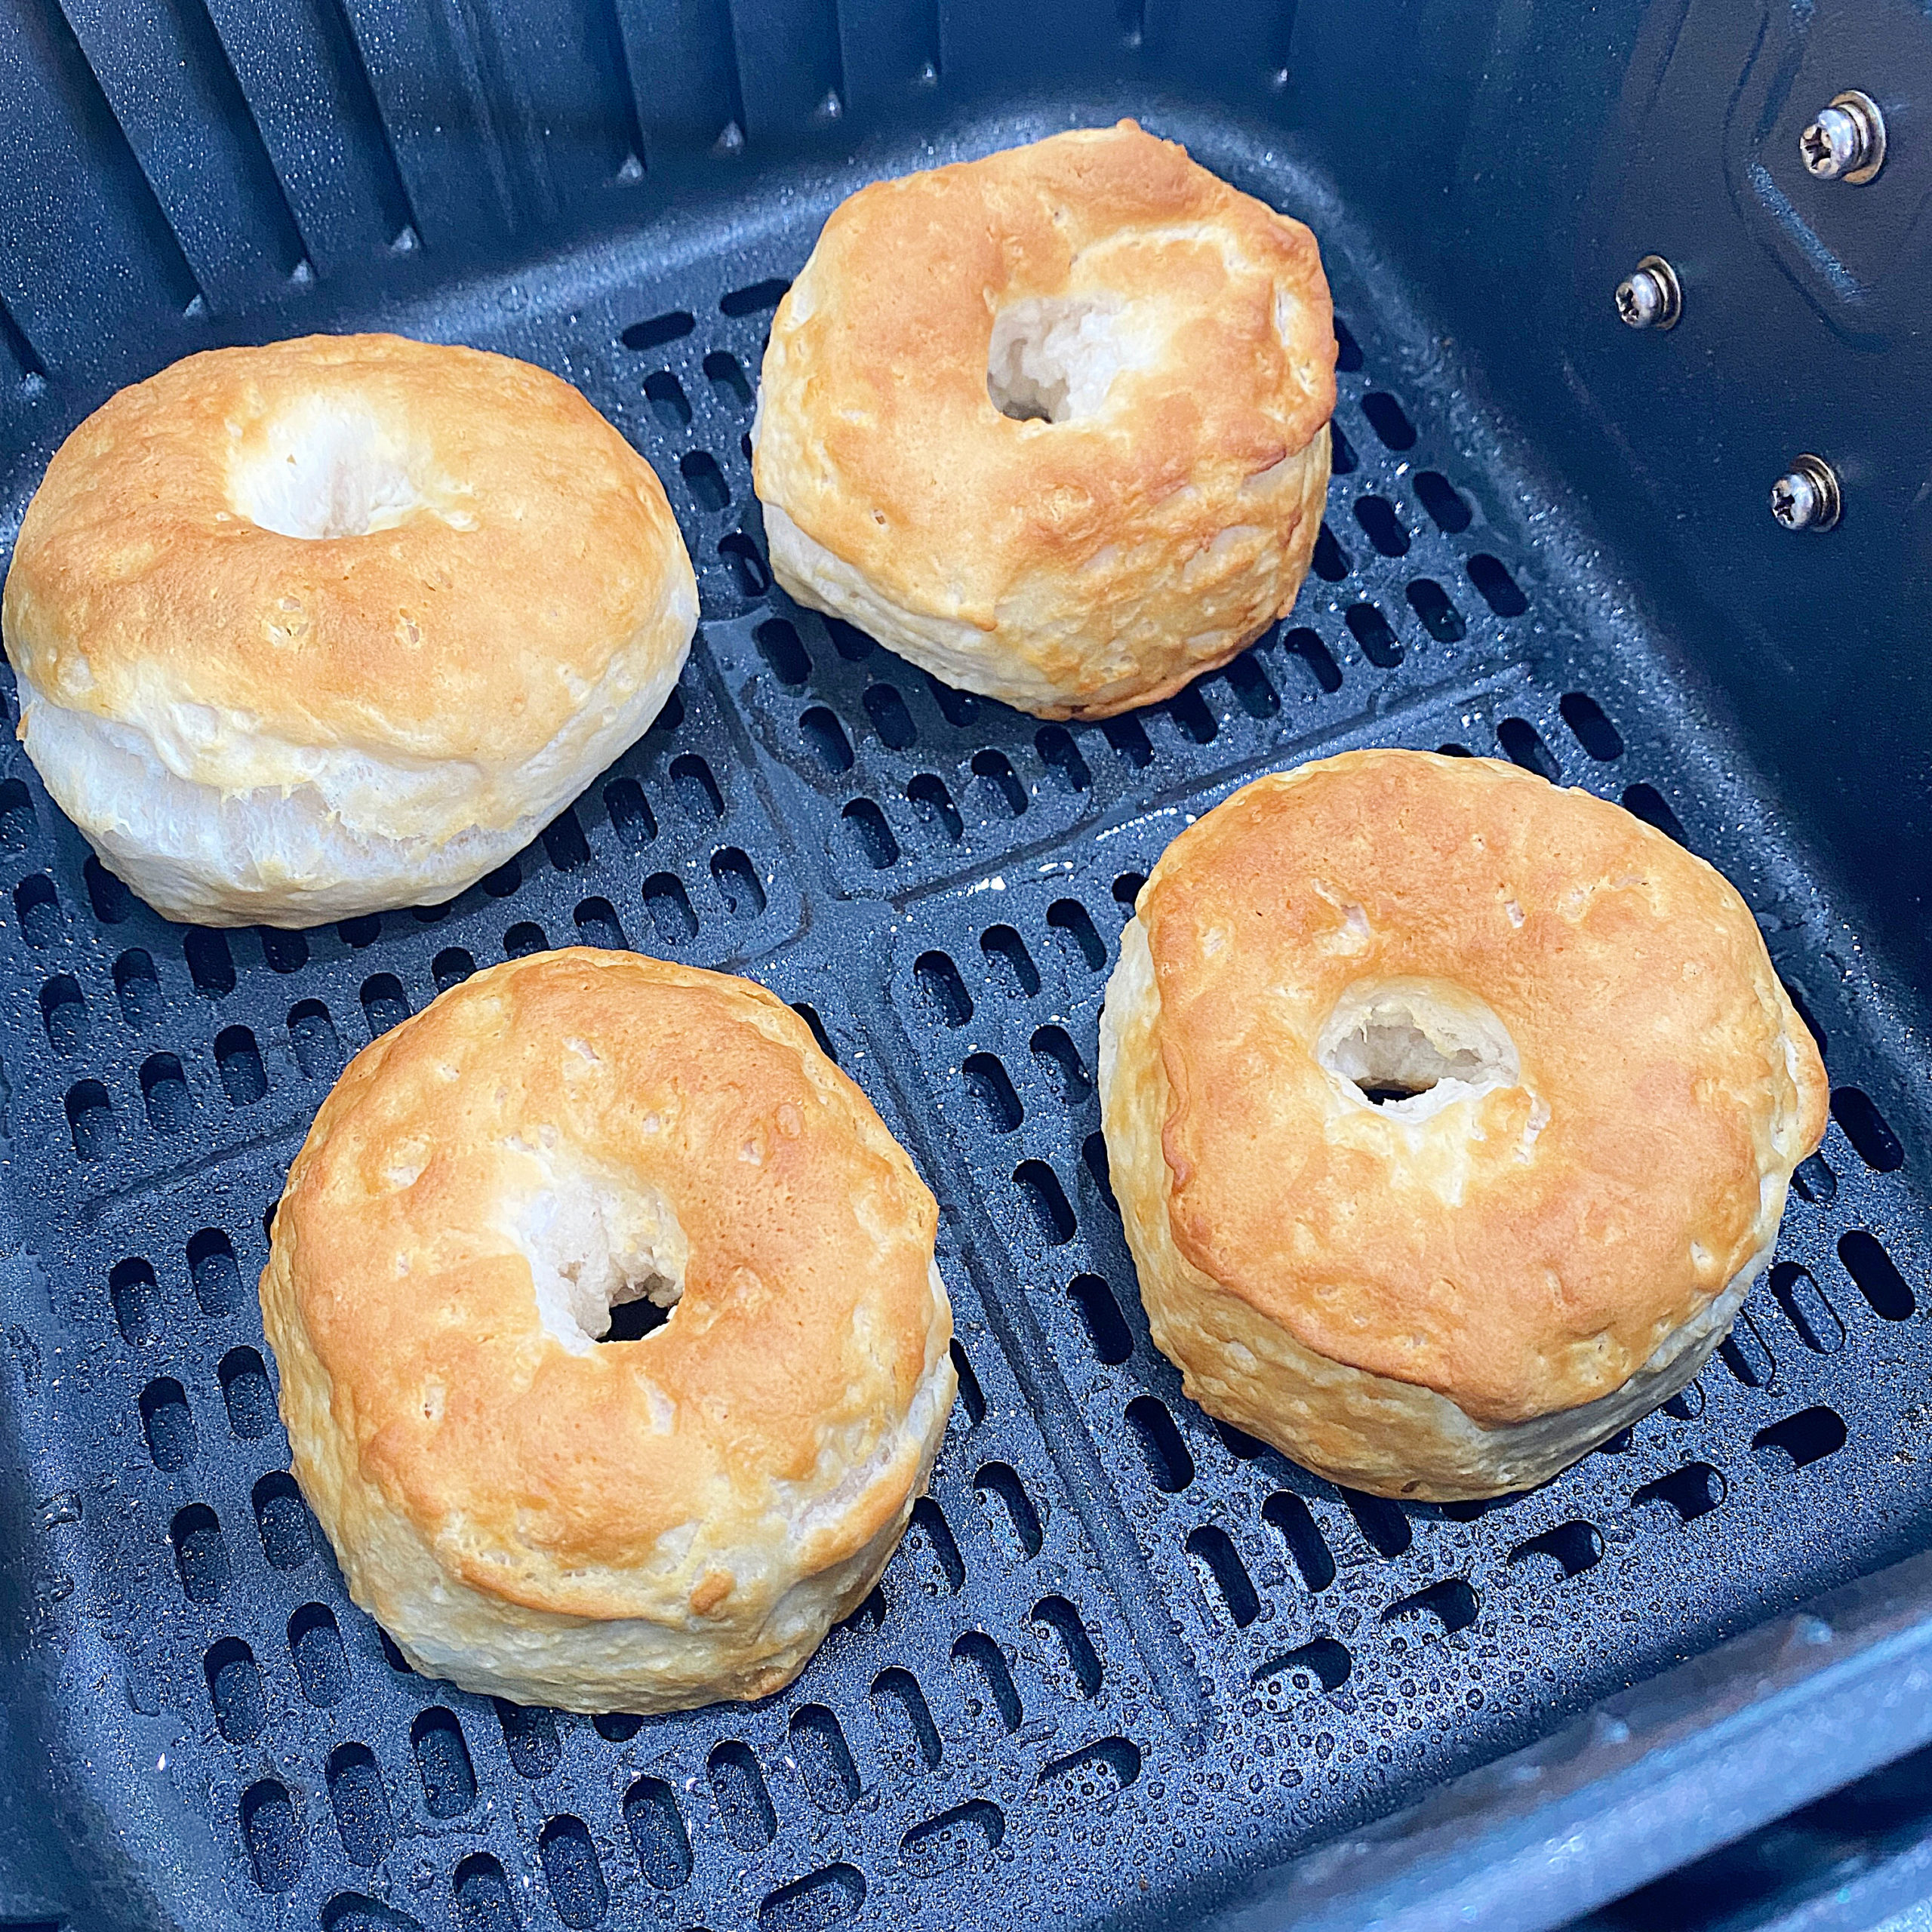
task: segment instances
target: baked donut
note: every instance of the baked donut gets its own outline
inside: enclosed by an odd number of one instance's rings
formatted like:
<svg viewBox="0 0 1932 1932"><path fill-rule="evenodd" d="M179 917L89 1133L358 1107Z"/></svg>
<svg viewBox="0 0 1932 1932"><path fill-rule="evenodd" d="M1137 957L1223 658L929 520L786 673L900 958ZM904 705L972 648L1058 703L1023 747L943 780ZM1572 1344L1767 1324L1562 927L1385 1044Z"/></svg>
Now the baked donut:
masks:
<svg viewBox="0 0 1932 1932"><path fill-rule="evenodd" d="M1102 717L1164 697L1235 655L1292 605L1316 541L1328 479L1335 346L1330 297L1312 235L1193 163L1183 149L1124 122L865 187L836 209L775 316L763 365L753 464L775 577L798 602L845 617L940 678L1046 717Z"/></svg>
<svg viewBox="0 0 1932 1932"><path fill-rule="evenodd" d="M1140 891L1106 995L1100 1045L1103 1121L1111 1170L1153 1337L1200 1404L1335 1481L1389 1496L1451 1502L1537 1484L1680 1389L1701 1369L1772 1253L1792 1172L1823 1137L1829 1097L1820 1054L1774 972L1749 909L1720 873L1620 808L1502 764L1396 750L1349 753L1257 780L1177 837Z"/></svg>
<svg viewBox="0 0 1932 1932"><path fill-rule="evenodd" d="M511 856L649 725L677 678L697 622L696 580L661 486L648 465L569 385L534 367L493 354L372 335L318 337L196 354L110 398L62 444L26 512L5 592L5 640L20 683L20 736L52 795L112 870L167 916L214 924L297 925L454 896Z"/></svg>
<svg viewBox="0 0 1932 1932"><path fill-rule="evenodd" d="M746 980L620 952L573 949L505 963L455 986L358 1054L324 1103L288 1177L260 1289L297 1482L337 1552L349 1589L421 1673L525 1703L644 1713L766 1695L785 1684L876 1582L926 1481L955 1390L949 1301L934 1263L936 1203L866 1098L780 1000ZM666 1309L650 1333L624 1315Z"/></svg>

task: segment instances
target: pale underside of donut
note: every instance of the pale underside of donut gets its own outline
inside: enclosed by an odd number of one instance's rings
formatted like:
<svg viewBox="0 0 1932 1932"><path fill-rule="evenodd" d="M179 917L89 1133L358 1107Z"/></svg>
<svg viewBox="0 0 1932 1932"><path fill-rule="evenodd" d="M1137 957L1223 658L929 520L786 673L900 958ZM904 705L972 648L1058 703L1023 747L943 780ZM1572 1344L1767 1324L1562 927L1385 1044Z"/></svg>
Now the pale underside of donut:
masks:
<svg viewBox="0 0 1932 1932"><path fill-rule="evenodd" d="M1100 1081L1112 1174L1155 1344L1182 1368L1186 1392L1206 1410L1274 1445L1319 1475L1375 1494L1434 1502L1470 1500L1529 1487L1548 1478L1623 1426L1649 1412L1694 1380L1727 1332L1751 1284L1771 1259L1786 1193L1782 1182L1768 1191L1759 1220L1761 1243L1721 1290L1664 1334L1629 1378L1589 1401L1512 1423L1484 1426L1436 1389L1358 1368L1311 1349L1187 1260L1175 1241L1170 1213L1173 1187L1161 1140L1172 1098L1157 1041L1161 1005L1147 934L1137 916L1126 926L1100 1023Z"/></svg>
<svg viewBox="0 0 1932 1932"><path fill-rule="evenodd" d="M230 789L192 775L220 760L180 750L180 731L170 731L171 760L147 731L57 704L20 672L20 737L54 801L81 829L106 866L166 917L209 925L306 926L392 907L438 903L464 891L529 843L558 811L643 734L678 681L695 626L695 609L654 611L648 626L655 649L614 656L602 685L552 742L515 771L494 772L464 759L412 761L365 752L267 744L237 720L228 727L234 737L248 737L250 761L281 766L286 783Z"/></svg>
<svg viewBox="0 0 1932 1932"><path fill-rule="evenodd" d="M788 595L806 607L851 621L888 648L951 685L995 699L1038 717L1097 718L1163 700L1237 655L1292 607L1318 537L1329 478L1329 445L1327 438L1253 480L1252 522L1230 525L1201 549L1198 569L1152 571L1138 592L1109 586L1094 609L1066 597L1065 586L1044 573L1011 586L992 629L894 601L862 572L805 534L777 501L764 505L764 522L774 575Z"/></svg>

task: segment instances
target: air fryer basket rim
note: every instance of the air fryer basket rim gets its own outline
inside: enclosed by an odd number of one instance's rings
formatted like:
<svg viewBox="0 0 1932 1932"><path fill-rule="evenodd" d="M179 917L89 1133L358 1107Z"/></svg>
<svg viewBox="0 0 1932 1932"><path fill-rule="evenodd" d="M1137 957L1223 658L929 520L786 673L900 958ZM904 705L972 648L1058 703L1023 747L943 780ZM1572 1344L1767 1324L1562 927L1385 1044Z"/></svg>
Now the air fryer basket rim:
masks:
<svg viewBox="0 0 1932 1932"><path fill-rule="evenodd" d="M1541 396L1521 400L1454 278L1438 278L1312 94L1337 28L1305 8L1285 84L1254 54L1278 25L1238 7L1222 28L1244 60L1204 82L1178 25L1150 5L1135 48L1095 27L1085 66L1057 84L986 72L890 100L851 78L866 9L844 20L844 125L761 111L739 19L740 158L644 130L645 181L571 194L560 147L549 223L445 236L407 195L422 130L342 122L372 189L417 215L416 245L277 286L191 235L180 261L222 297L56 354L14 315L0 430L9 530L58 435L115 386L198 346L360 323L503 348L568 375L645 451L666 481L701 574L702 638L668 716L503 873L435 915L389 915L291 939L170 927L101 874L15 746L0 774L0 1054L8 1087L0 1297L0 1629L9 1665L0 1918L100 1924L486 1925L515 1898L525 1924L958 1924L996 1911L1061 1924L1227 1923L1555 1925L1932 1737L1922 1687L1932 1632L1923 1458L1925 1060L1910 924L1872 913L1872 881L1809 817L1673 575L1635 545L1628 479L1576 483ZM1484 1510L1398 1510L1343 1495L1202 1418L1149 1344L1107 1187L1091 1084L1100 990L1134 884L1180 823L1260 769L1369 743L1457 743L1623 799L1732 874L1828 1051L1835 1121L1738 1335L1692 1393L1538 1493ZM802 1008L935 1185L969 1383L915 1530L872 1605L780 1698L642 1724L502 1710L396 1671L292 1492L251 1285L278 1179L343 1055L476 964L579 937L751 972ZM1126 112L1318 229L1346 330L1326 548L1295 614L1232 669L1114 727L1054 728L946 692L771 589L743 443L762 328L827 209L861 179ZM90 69L125 125L125 51L90 27L52 85ZM213 5L238 97L269 125L245 24ZM506 141L508 205L539 194L541 138ZM279 150L266 140L222 193L242 211ZM260 247L318 218L294 190ZM372 103L396 72L358 41ZM164 163L127 135L165 215ZM806 22L793 64L827 59Z"/></svg>

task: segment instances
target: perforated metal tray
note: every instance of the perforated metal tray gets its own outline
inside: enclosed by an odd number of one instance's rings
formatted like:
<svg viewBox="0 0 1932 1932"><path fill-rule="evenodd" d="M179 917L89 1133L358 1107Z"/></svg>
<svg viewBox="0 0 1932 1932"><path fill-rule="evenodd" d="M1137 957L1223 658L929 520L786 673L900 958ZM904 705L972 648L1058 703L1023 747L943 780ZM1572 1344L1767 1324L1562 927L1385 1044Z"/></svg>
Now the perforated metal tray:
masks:
<svg viewBox="0 0 1932 1932"><path fill-rule="evenodd" d="M38 1849L8 1909L97 1924L383 1927L1176 1923L1257 1872L1543 1734L1591 1701L1924 1542L1927 1223L1886 1109L1921 1051L1886 1030L1851 933L1621 586L1546 495L1334 198L1263 130L1152 100L1105 99L992 117L500 277L304 314L315 326L368 323L510 351L565 374L637 443L663 476L700 571L705 622L688 672L660 723L525 854L453 905L288 935L189 931L162 922L98 869L16 749L0 755L0 1054L7 1083L2 1324L15 1762L48 1765L10 1828ZM1338 1491L1200 1414L1149 1342L1107 1180L1092 1079L1103 986L1135 887L1177 829L1254 773L1369 743L1460 747L1617 798L1725 868L1749 899L1838 1083L1826 1146L1801 1171L1774 1267L1700 1383L1540 1491L1495 1506L1404 1508ZM410 1675L354 1607L290 1479L253 1287L285 1166L346 1056L477 965L580 938L750 973L797 1004L909 1148L940 1197L962 1389L931 1494L875 1597L786 1693L762 1704L642 1721L512 1709ZM1169 703L1100 727L1046 725L937 686L854 631L799 611L770 587L745 446L764 328L831 205L862 178L1131 109L1321 235L1343 323L1328 527L1297 611L1251 652ZM15 456L15 494L91 397L58 388Z"/></svg>

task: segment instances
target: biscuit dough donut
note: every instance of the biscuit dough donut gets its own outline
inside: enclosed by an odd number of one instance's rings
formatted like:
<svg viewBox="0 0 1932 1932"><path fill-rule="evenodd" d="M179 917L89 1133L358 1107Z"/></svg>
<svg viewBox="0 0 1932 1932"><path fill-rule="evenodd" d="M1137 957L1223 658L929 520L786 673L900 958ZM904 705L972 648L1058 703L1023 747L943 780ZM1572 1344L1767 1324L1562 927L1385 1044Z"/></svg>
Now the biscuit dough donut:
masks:
<svg viewBox="0 0 1932 1932"><path fill-rule="evenodd" d="M20 682L20 736L52 795L111 869L166 915L214 924L297 925L454 896L511 856L649 725L677 678L697 622L696 580L663 490L651 468L573 388L546 372L500 355L369 335L306 339L195 355L110 398L63 443L26 513L4 594L5 641Z"/></svg>
<svg viewBox="0 0 1932 1932"><path fill-rule="evenodd" d="M349 1588L418 1671L480 1693L581 1711L651 1712L767 1694L785 1684L876 1582L925 1484L955 1391L949 1301L934 1263L936 1203L871 1106L787 1006L749 981L627 954L575 948L500 964L454 988L358 1054L324 1104L288 1176L260 1291L299 1485L337 1552ZM645 1333L640 1303L669 1313Z"/></svg>
<svg viewBox="0 0 1932 1932"><path fill-rule="evenodd" d="M1450 1502L1535 1484L1678 1390L1701 1369L1772 1252L1792 1170L1823 1137L1829 1097L1817 1048L1781 986L1743 900L1715 869L1620 808L1503 764L1398 750L1343 755L1258 780L1217 807L1173 841L1140 892L1106 998L1100 1069L1109 1160L1153 1336L1200 1404L1334 1481L1386 1495Z"/></svg>
<svg viewBox="0 0 1932 1932"><path fill-rule="evenodd" d="M775 577L798 602L848 619L937 677L1044 717L1102 717L1164 697L1235 655L1291 606L1317 540L1328 477L1336 346L1330 297L1312 235L1193 163L1183 149L1124 122L866 187L838 208L775 316L763 368L753 463Z"/></svg>

